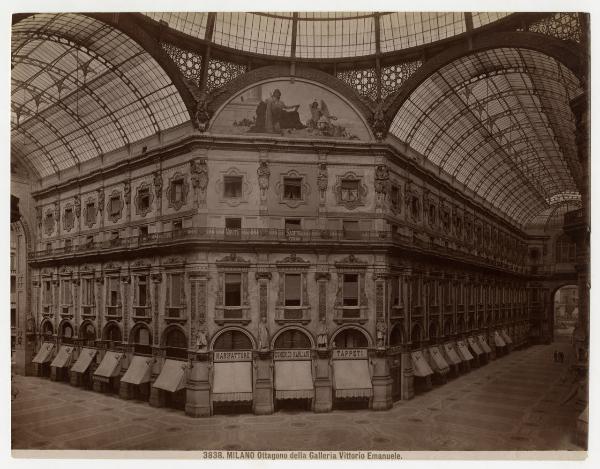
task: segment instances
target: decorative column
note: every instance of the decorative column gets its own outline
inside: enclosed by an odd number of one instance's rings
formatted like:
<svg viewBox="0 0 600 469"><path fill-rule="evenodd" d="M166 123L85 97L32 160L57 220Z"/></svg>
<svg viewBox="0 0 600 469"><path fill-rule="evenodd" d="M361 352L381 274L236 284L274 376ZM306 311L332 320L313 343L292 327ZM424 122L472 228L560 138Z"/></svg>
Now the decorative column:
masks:
<svg viewBox="0 0 600 469"><path fill-rule="evenodd" d="M319 151L318 155L319 161L318 167L317 186L319 193L319 198L318 215L320 219L319 224L322 228L326 228L322 224L327 220L323 217L327 217L326 201L326 197L328 185L327 155L326 152Z"/></svg>
<svg viewBox="0 0 600 469"><path fill-rule="evenodd" d="M259 215L268 215L268 207L267 198L269 186L270 171L267 159L266 161L268 152L264 149L259 149L259 166L257 170L258 182L259 187L260 191L260 198Z"/></svg>
<svg viewBox="0 0 600 469"><path fill-rule="evenodd" d="M386 348L388 325L388 315L386 313L386 283L389 276L387 272L374 272L373 279L375 283L375 304L376 326L376 349L371 358L373 369L372 383L373 387L373 397L371 404L373 410L385 410L391 408L393 404L392 391L392 380L387 356L385 352Z"/></svg>
<svg viewBox="0 0 600 469"><path fill-rule="evenodd" d="M73 276L72 281L73 290L72 291L73 297L72 306L74 310L73 315L74 336L78 336L79 327L80 321L80 276Z"/></svg>
<svg viewBox="0 0 600 469"><path fill-rule="evenodd" d="M98 272L95 278L96 288L95 295L96 293L96 310L97 330L97 334L101 336L102 330L102 321L104 314L103 301L103 291L104 279L103 272Z"/></svg>
<svg viewBox="0 0 600 469"><path fill-rule="evenodd" d="M123 342L129 342L128 338L129 334L128 328L129 326L129 314L130 306L132 299L133 295L130 294L130 287L131 277L129 271L121 275L122 293L122 310L123 332L122 339L123 337Z"/></svg>
<svg viewBox="0 0 600 469"><path fill-rule="evenodd" d="M158 272L151 274L152 287L152 313L153 335L153 340L154 346L158 346L160 342L159 341L159 322L160 303L159 305L160 297L160 285L162 282L162 273Z"/></svg>
<svg viewBox="0 0 600 469"><path fill-rule="evenodd" d="M202 417L211 415L210 394L210 363L208 349L208 339L206 333L206 321L207 297L206 293L207 285L207 278L205 273L191 272L190 277L190 331L191 342L188 354L190 369L187 380L185 414L192 417Z"/></svg>
<svg viewBox="0 0 600 469"><path fill-rule="evenodd" d="M315 395L313 403L313 411L317 413L331 412L333 403L332 394L331 359L331 351L328 347L328 342L327 325L328 321L327 308L327 285L331 277L329 272L315 272L315 277L318 287L318 311L319 321L321 325L319 344L314 358L315 364L315 377L314 381Z"/></svg>
<svg viewBox="0 0 600 469"><path fill-rule="evenodd" d="M198 226L202 227L207 226L207 217L206 192L209 179L206 157L208 148L201 149L202 157L194 159L190 161L190 166L191 182L194 193L194 202L197 212L194 216L193 226Z"/></svg>
<svg viewBox="0 0 600 469"><path fill-rule="evenodd" d="M153 345L152 350L153 363L152 365L149 404L154 407L164 407L166 397L165 392L151 385L156 381L156 380L161 370L165 360L165 351L161 346Z"/></svg>
<svg viewBox="0 0 600 469"><path fill-rule="evenodd" d="M53 298L52 303L53 313L54 331L55 345L58 346L58 326L60 322L59 314L60 306L60 298L59 291L60 281L58 276L55 272L52 279L52 292Z"/></svg>

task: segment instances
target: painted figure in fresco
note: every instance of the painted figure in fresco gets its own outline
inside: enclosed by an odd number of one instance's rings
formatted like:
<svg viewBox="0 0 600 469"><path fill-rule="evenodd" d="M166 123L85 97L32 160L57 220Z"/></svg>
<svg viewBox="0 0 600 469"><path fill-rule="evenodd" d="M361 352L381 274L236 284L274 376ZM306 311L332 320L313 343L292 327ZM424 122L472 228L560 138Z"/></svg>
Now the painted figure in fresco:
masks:
<svg viewBox="0 0 600 469"><path fill-rule="evenodd" d="M311 118L307 121L307 126L314 129L325 130L331 126L331 120L337 120L337 117L331 114L330 113L326 104L324 100L318 100L317 98L313 98L313 100L309 107L311 114Z"/></svg>
<svg viewBox="0 0 600 469"><path fill-rule="evenodd" d="M277 133L287 129L304 129L305 127L300 120L298 110L300 105L287 106L281 99L281 90L275 89L270 97L258 104L256 111L256 125L250 130L253 132L262 132Z"/></svg>

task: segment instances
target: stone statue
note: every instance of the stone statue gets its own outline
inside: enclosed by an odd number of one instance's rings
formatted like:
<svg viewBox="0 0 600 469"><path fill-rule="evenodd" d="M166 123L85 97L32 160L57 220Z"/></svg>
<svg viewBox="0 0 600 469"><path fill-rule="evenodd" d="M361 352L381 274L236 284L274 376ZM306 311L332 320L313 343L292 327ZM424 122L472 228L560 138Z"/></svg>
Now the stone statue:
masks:
<svg viewBox="0 0 600 469"><path fill-rule="evenodd" d="M80 218L81 212L81 205L80 196L78 195L77 194L74 198L74 212L76 217L79 218Z"/></svg>
<svg viewBox="0 0 600 469"><path fill-rule="evenodd" d="M203 327L197 331L196 338L196 351L202 352L206 352L207 350L208 344L205 327Z"/></svg>
<svg viewBox="0 0 600 469"><path fill-rule="evenodd" d="M376 337L377 347L379 348L383 348L385 344L386 325L384 321L377 321L376 328Z"/></svg>
<svg viewBox="0 0 600 469"><path fill-rule="evenodd" d="M267 161L261 161L257 170L258 180L259 187L261 191L261 197L264 198L269 187L269 183L270 171Z"/></svg>
<svg viewBox="0 0 600 469"><path fill-rule="evenodd" d="M327 325L325 320L324 319L320 321L320 325L319 332L317 338L317 347L320 348L325 348L327 347L328 337Z"/></svg>
<svg viewBox="0 0 600 469"><path fill-rule="evenodd" d="M264 351L269 349L269 333L266 321L266 317L262 317L258 329L258 343L259 341L258 347L260 351Z"/></svg>

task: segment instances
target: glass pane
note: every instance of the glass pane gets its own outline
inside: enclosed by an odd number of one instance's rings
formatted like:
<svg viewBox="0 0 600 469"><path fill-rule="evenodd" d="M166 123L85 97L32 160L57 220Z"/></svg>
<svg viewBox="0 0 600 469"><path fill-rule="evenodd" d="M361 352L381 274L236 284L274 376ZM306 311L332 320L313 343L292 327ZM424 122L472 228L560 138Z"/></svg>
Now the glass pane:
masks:
<svg viewBox="0 0 600 469"><path fill-rule="evenodd" d="M301 274L285 274L285 306L301 306Z"/></svg>
<svg viewBox="0 0 600 469"><path fill-rule="evenodd" d="M358 306L358 274L344 274L343 295L343 300L344 306Z"/></svg>
<svg viewBox="0 0 600 469"><path fill-rule="evenodd" d="M225 274L225 306L241 306L241 274L232 273L230 274Z"/></svg>

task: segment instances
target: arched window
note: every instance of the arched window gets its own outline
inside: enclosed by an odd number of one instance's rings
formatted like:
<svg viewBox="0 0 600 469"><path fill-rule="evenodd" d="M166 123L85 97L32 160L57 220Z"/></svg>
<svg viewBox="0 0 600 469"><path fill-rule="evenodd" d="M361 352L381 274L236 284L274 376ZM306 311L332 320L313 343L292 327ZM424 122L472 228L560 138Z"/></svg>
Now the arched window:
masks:
<svg viewBox="0 0 600 469"><path fill-rule="evenodd" d="M453 332L453 324L451 319L446 320L446 321L444 325L444 335L448 336L452 334Z"/></svg>
<svg viewBox="0 0 600 469"><path fill-rule="evenodd" d="M70 342L73 337L73 329L71 325L66 322L62 325L61 330L61 337L63 342L68 343Z"/></svg>
<svg viewBox="0 0 600 469"><path fill-rule="evenodd" d="M279 349L307 349L311 348L311 343L309 337L303 332L299 330L294 329L292 330L288 330L280 334L276 339L274 348Z"/></svg>
<svg viewBox="0 0 600 469"><path fill-rule="evenodd" d="M352 348L364 348L368 347L368 341L365 335L360 331L356 329L345 329L337 334L333 339L334 347L339 349Z"/></svg>
<svg viewBox="0 0 600 469"><path fill-rule="evenodd" d="M420 346L420 345L422 338L422 329L420 325L419 324L415 324L412 329L411 334L411 342L412 342L414 346Z"/></svg>
<svg viewBox="0 0 600 469"><path fill-rule="evenodd" d="M121 330L120 329L116 324L112 323L113 324L108 324L104 330L104 335L103 339L106 340L113 342L121 342L122 340Z"/></svg>
<svg viewBox="0 0 600 469"><path fill-rule="evenodd" d="M92 323L88 322L87 322L83 324L82 325L80 331L80 336L84 339L89 341L90 340L95 340L96 338L96 332L95 328Z"/></svg>
<svg viewBox="0 0 600 469"><path fill-rule="evenodd" d="M139 325L132 330L130 338L130 342L133 343L135 353L151 354L152 336L150 331L148 327L144 325Z"/></svg>
<svg viewBox="0 0 600 469"><path fill-rule="evenodd" d="M216 350L252 350L252 344L247 335L239 331L235 330L231 330L225 332L218 336L214 344L213 349Z"/></svg>
<svg viewBox="0 0 600 469"><path fill-rule="evenodd" d="M555 258L556 262L576 262L576 244L572 242L567 235L564 234L557 238L555 246Z"/></svg>
<svg viewBox="0 0 600 469"><path fill-rule="evenodd" d="M187 358L187 346L188 344L186 336L182 330L176 327L170 327L165 333L163 342L165 347L166 356L173 358Z"/></svg>
<svg viewBox="0 0 600 469"><path fill-rule="evenodd" d="M404 333L403 329L401 325L397 325L393 327L393 328L390 335L390 346L396 346L401 345L404 341Z"/></svg>
<svg viewBox="0 0 600 469"><path fill-rule="evenodd" d="M52 323L49 321L45 321L42 327L42 334L45 336L52 336L54 333L54 331Z"/></svg>
<svg viewBox="0 0 600 469"><path fill-rule="evenodd" d="M432 322L429 327L429 338L431 341L435 341L437 339L438 335L438 327L437 323L433 322Z"/></svg>

